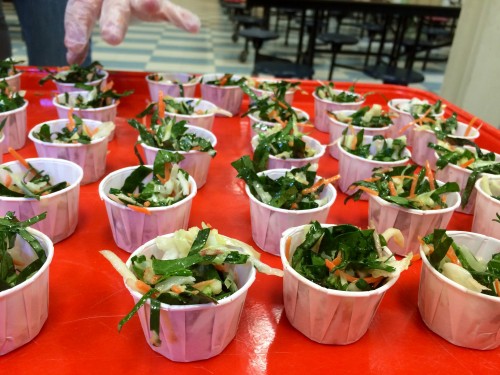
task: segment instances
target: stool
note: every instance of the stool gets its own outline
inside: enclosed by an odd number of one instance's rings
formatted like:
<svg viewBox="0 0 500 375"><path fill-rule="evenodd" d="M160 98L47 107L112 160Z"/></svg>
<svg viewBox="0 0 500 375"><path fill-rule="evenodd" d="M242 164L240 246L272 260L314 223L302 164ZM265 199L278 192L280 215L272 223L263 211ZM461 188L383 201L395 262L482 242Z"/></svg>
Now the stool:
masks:
<svg viewBox="0 0 500 375"><path fill-rule="evenodd" d="M250 15L237 15L235 16L234 17L234 31L232 36L232 40L235 44L238 40L238 34L241 26L246 29L251 27L260 26L264 23L264 20Z"/></svg>
<svg viewBox="0 0 500 375"><path fill-rule="evenodd" d="M422 70L426 70L427 63L430 58L430 54L431 50L435 48L442 47L448 44L451 46L452 40L445 40L439 43L432 40L421 40L417 46L415 44L415 40L411 39L405 39L402 43L406 50L407 50L408 54L415 58L416 54L421 51L425 51L425 56L423 60Z"/></svg>
<svg viewBox="0 0 500 375"><path fill-rule="evenodd" d="M330 68L329 73L328 80L332 80L333 72L336 60L337 55L340 51L343 45L354 45L359 42L358 38L354 36L344 34L332 33L326 33L318 35L318 37L322 42L331 44L332 56Z"/></svg>
<svg viewBox="0 0 500 375"><path fill-rule="evenodd" d="M250 40L255 48L255 64L257 61L259 56L259 52L262 46L265 41L274 40L279 38L279 34L273 31L252 27L239 31L239 36L240 36L246 39L245 44L245 49L241 52L239 60L242 62L245 62L248 56L248 47Z"/></svg>

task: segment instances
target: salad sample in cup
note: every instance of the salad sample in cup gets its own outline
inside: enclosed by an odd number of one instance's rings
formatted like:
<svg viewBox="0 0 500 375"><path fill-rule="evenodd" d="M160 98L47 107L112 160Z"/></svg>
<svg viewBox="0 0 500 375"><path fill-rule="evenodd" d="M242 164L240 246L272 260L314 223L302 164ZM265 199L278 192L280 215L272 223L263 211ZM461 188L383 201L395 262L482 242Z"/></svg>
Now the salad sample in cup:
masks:
<svg viewBox="0 0 500 375"><path fill-rule="evenodd" d="M54 81L59 92L78 91L86 88L84 86L97 86L106 85L106 80L108 76L107 72L103 70L103 66L98 61L94 61L88 66L82 66L75 64L66 67L58 68L56 72L46 70L49 74L39 81L40 85L44 84L48 81Z"/></svg>
<svg viewBox="0 0 500 375"><path fill-rule="evenodd" d="M235 336L241 312L243 308L247 291L255 279L255 268L264 273L281 276L282 272L266 265L258 259L259 255L254 249L242 242L219 234L217 230L203 225L202 229L195 227L160 236L139 247L125 264L112 252L105 250L101 252L124 278L124 282L134 298L135 305L131 312L119 322L118 330L137 313L139 315L147 341L152 349L172 360L186 362L210 358L222 352Z"/></svg>
<svg viewBox="0 0 500 375"><path fill-rule="evenodd" d="M201 94L202 98L229 112L233 115L239 114L243 96L242 86L245 86L246 78L241 76L230 74L205 74L201 80Z"/></svg>
<svg viewBox="0 0 500 375"><path fill-rule="evenodd" d="M16 69L15 65L25 62L21 60L16 61L9 57L9 58L0 61L0 80L5 80L9 86L11 91L20 91L20 77L22 73Z"/></svg>
<svg viewBox="0 0 500 375"><path fill-rule="evenodd" d="M146 80L148 84L151 99L155 100L158 96L161 90L165 95L173 97L194 97L196 86L199 82L201 78L191 74L183 73L153 73L146 76Z"/></svg>
<svg viewBox="0 0 500 375"><path fill-rule="evenodd" d="M3 123L3 130L5 137L4 144L15 149L19 149L23 147L26 141L27 123L27 111L28 101L24 99L24 92L14 91L6 80L0 80L0 123Z"/></svg>
<svg viewBox="0 0 500 375"><path fill-rule="evenodd" d="M82 90L70 94L68 92L60 94L54 98L56 103L65 107L72 107L84 110L87 109L94 109L106 107L116 104L116 101L121 98L132 94L134 90L129 90L122 93L121 94L112 89L112 82L108 86L102 89L100 86L90 86L84 85L80 87Z"/></svg>
<svg viewBox="0 0 500 375"><path fill-rule="evenodd" d="M255 96L250 95L251 100L265 96L269 97L272 96L276 96L276 93L283 89L285 90L284 101L290 104L292 103L295 91L299 88L300 82L301 81L293 82L283 80L257 79L250 79L246 82L250 90Z"/></svg>

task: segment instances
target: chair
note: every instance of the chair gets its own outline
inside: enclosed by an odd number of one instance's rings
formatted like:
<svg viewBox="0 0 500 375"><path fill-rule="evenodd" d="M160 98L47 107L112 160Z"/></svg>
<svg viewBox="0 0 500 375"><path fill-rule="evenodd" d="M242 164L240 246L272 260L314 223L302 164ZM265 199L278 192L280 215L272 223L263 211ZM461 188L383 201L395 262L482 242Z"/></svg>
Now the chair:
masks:
<svg viewBox="0 0 500 375"><path fill-rule="evenodd" d="M240 36L246 39L245 44L245 48L240 55L239 61L245 62L248 56L248 46L251 41L255 49L255 61L257 61L259 56L259 52L262 46L265 41L274 40L279 38L279 34L276 32L259 28L252 27L238 31Z"/></svg>
<svg viewBox="0 0 500 375"><path fill-rule="evenodd" d="M331 50L332 54L328 80L332 80L333 72L334 67L336 63L336 59L338 54L341 50L343 45L356 45L360 40L356 37L351 35L336 33L322 33L317 38L323 42L331 45Z"/></svg>
<svg viewBox="0 0 500 375"><path fill-rule="evenodd" d="M262 26L264 23L264 19L260 18L250 15L242 14L234 16L233 20L234 22L234 29L232 37L232 40L235 44L238 40L238 34L242 25L244 29L253 27ZM244 49L248 50L248 46Z"/></svg>

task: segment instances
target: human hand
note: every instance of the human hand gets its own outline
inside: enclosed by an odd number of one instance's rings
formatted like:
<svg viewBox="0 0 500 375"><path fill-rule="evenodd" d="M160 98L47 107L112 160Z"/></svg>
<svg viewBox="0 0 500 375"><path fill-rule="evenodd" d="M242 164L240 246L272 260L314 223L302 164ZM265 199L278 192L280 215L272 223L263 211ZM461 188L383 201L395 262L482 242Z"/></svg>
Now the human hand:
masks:
<svg viewBox="0 0 500 375"><path fill-rule="evenodd" d="M109 44L116 45L123 41L131 18L136 18L140 20L154 22L170 22L174 25L187 31L194 33L198 32L200 27L200 21L198 17L189 11L166 0L69 0L65 11L65 45L68 50L66 56L69 64L80 63L85 59L89 48L89 42L93 27L99 17L101 37Z"/></svg>

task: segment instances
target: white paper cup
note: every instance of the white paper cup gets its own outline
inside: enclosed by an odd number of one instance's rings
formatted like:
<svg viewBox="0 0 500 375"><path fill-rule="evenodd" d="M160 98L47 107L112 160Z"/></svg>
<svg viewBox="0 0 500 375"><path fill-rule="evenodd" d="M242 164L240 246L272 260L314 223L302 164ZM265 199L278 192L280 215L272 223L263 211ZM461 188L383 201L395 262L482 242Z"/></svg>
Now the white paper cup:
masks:
<svg viewBox="0 0 500 375"><path fill-rule="evenodd" d="M193 98L195 94L196 85L200 82L200 78L199 78L192 82L188 83L192 75L185 73L156 73L165 79L161 81L156 81L149 78L150 73L145 78L149 89L151 100L155 102L158 101L159 93L161 90L165 96L176 97L180 97L180 87L178 83L173 83L174 80L182 84L184 92L184 97ZM165 82L170 81L172 82Z"/></svg>
<svg viewBox="0 0 500 375"><path fill-rule="evenodd" d="M271 91L259 89L253 86L249 86L250 90L259 98L263 96L271 97L275 96L273 91ZM294 88L290 90L286 90L284 99L287 103L291 105L293 101L296 88ZM276 82L276 83L280 82L280 80L270 79L256 79L256 83L255 81L256 86L261 82ZM250 102L253 103L253 101L251 98Z"/></svg>
<svg viewBox="0 0 500 375"><path fill-rule="evenodd" d="M350 103L343 103L333 102L327 99L321 99L314 91L313 95L314 101L314 111L315 115L314 121L314 125L317 130L324 132L329 132L329 124L327 112L330 111L330 112L344 110L358 110L364 103L365 100L360 94L350 93L356 95L360 99L358 102ZM340 93L344 90L334 90L336 94Z"/></svg>
<svg viewBox="0 0 500 375"><path fill-rule="evenodd" d="M329 140L330 145L328 149L331 156L338 160L340 156L339 148L337 143L333 144L336 140L342 137L342 132L349 127L349 124L341 122L336 119L326 115L326 120L328 124ZM390 137L392 134L391 128L392 130L393 125L388 126L379 128L361 127L352 125L353 129L356 133L364 129L364 135L367 136L383 135L385 137ZM355 110L343 110L341 111L337 111L334 113L340 113L349 116L356 112Z"/></svg>
<svg viewBox="0 0 500 375"><path fill-rule="evenodd" d="M404 135L407 137L407 144L412 147L413 143L413 127L408 127L403 133L402 130L406 125L415 120L411 113L404 111L399 108L400 105L407 103L411 101L411 99L400 99L393 99L388 102L388 107L393 113L397 115L393 118L393 122L394 126L392 129L393 132L392 137L398 137ZM445 111L441 111L442 112L435 114L438 118L443 115Z"/></svg>
<svg viewBox="0 0 500 375"><path fill-rule="evenodd" d="M3 150L5 152L7 149L7 147L11 147L16 150L21 148L25 145L27 133L27 113L28 101L25 100L24 106L10 111L0 112L0 124L7 117L6 123L2 131L5 137Z"/></svg>
<svg viewBox="0 0 500 375"><path fill-rule="evenodd" d="M435 170L436 168L437 157L434 149L428 147L429 142L437 145L438 141L434 132L427 129L422 129L418 126L414 126L412 130L413 133L412 138L413 139L412 146L412 160L417 164L424 167L427 160L431 168ZM462 122L457 122L457 129L454 134L447 136L450 138L474 140L480 136L479 131L475 128L471 128L470 134L467 136L464 135L468 125Z"/></svg>
<svg viewBox="0 0 500 375"><path fill-rule="evenodd" d="M461 195L467 184L467 181L472 172L471 170L449 163L442 169L436 170L436 179L448 182L457 182L460 188ZM456 211L467 214L472 214L474 211L477 192L473 189L468 201L467 205L463 208L459 206ZM497 162L500 161L500 154L495 154L495 159ZM485 175L492 176L492 174L482 173L479 174L479 178ZM474 151L474 148L467 146L463 147ZM481 149L484 152L489 152L489 151ZM436 158L438 157L436 154Z"/></svg>
<svg viewBox="0 0 500 375"><path fill-rule="evenodd" d="M239 86L218 86L204 83L222 78L225 74L207 74L202 76L201 83L201 95L203 99L208 101L223 109L227 110L234 115L237 115L240 111L241 103L242 105L243 92ZM237 80L241 78L241 76L233 75L232 79Z"/></svg>
<svg viewBox="0 0 500 375"><path fill-rule="evenodd" d="M50 133L59 132L67 125L68 120L61 119L41 123L32 128L28 135L29 139L33 141L39 157L45 157L69 160L79 165L83 170L83 177L81 183L83 185L94 182L101 178L105 174L106 164L107 148L109 136L104 137L93 140L88 144L76 143L51 143L42 141L34 137L33 133L40 131L42 125L47 124L50 128ZM103 124L99 121L83 119L83 122L92 130Z"/></svg>
<svg viewBox="0 0 500 375"><path fill-rule="evenodd" d="M252 137L267 130L267 129L272 128L276 126L281 126L278 122L262 121L257 112L253 113L249 113L248 117L250 121L251 133ZM307 112L297 108L293 107L292 108L297 114L298 118L303 118L306 120L302 122L297 122L297 126L298 130L302 132L304 131L304 127L309 121L310 117ZM258 124L258 128L254 127L255 124Z"/></svg>
<svg viewBox="0 0 500 375"><path fill-rule="evenodd" d="M78 212L80 185L83 175L83 171L81 167L74 163L66 160L50 158L32 158L27 160L35 169L43 171L51 177L51 183L56 184L65 181L70 185L66 188L56 192L41 196L39 200L32 198L0 196L0 216L4 216L9 211L15 212L18 219L23 221L47 211L47 218L35 224L32 227L39 230L45 234L55 243L59 242L70 236L75 230L78 222ZM17 161L4 163L1 167L8 167L16 174L24 174L27 170ZM3 177L6 172L0 167L0 181Z"/></svg>
<svg viewBox="0 0 500 375"><path fill-rule="evenodd" d="M458 192L446 194L448 207L447 208L432 210L421 210L405 208L395 204L388 202L377 196L369 195L369 207L368 222L373 223L377 232L382 233L389 228L395 228L401 231L405 240L404 247L399 246L393 239L389 240L388 244L392 252L398 255L404 256L411 252L416 255L419 250L419 245L418 236L423 236L437 228L446 228L454 211L460 206L460 196ZM443 184L441 181L436 181L439 186Z"/></svg>
<svg viewBox="0 0 500 375"><path fill-rule="evenodd" d="M484 191L481 185L481 180L487 177L483 177L477 180L475 185L476 197L474 214L471 231L495 238L500 240L500 223L492 220L497 219L497 214L500 214L500 201L492 197ZM489 175L487 178L490 181L495 181L500 184L500 176Z"/></svg>
<svg viewBox="0 0 500 375"><path fill-rule="evenodd" d="M305 278L292 268L286 253L286 244L287 238L291 237L290 259L299 244L303 242L306 232L303 226L287 229L283 234L280 244L280 254L284 270L283 287L283 296L286 315L291 325L311 340L324 344L346 345L359 340L367 331L374 317L378 307L386 291L393 286L399 277L399 275L389 278L385 284L375 290L355 292L351 291L342 291L325 288ZM389 254L389 249L385 249Z"/></svg>
<svg viewBox="0 0 500 375"><path fill-rule="evenodd" d="M166 116L171 117L175 117L177 121L183 120L187 121L189 125L200 127L210 131L212 130L215 117L215 112L217 109L216 105L208 101L197 98L189 97L184 98L175 98L175 102L185 102L194 101L195 105L194 106L195 110L209 111L204 114L200 114L184 115L165 111Z"/></svg>
<svg viewBox="0 0 500 375"><path fill-rule="evenodd" d="M345 193L354 193L357 189L349 190L349 186L353 183L371 177L375 168L390 168L400 166L407 164L411 155L410 151L406 147L402 154L406 157L401 160L391 162L387 162L365 159L350 153L342 147L339 147L340 152L339 163L339 173L341 177L339 181L340 190ZM368 144L372 143L373 137L371 136L364 136L363 140L363 144ZM360 199L364 200L368 200L367 194L363 193Z"/></svg>
<svg viewBox="0 0 500 375"><path fill-rule="evenodd" d="M182 200L172 205L164 207L149 207L150 215L145 214L134 211L123 204L116 202L108 197L110 188L121 188L125 180L138 166L132 166L115 171L105 177L99 185L99 195L104 201L114 240L117 246L128 252L132 252L144 243L153 239L162 234L173 232L179 229L187 229L192 201L197 192L196 184L193 178L189 176L190 194ZM151 174L142 181L146 183L152 180L152 176Z"/></svg>
<svg viewBox="0 0 500 375"><path fill-rule="evenodd" d="M5 80L12 91L16 92L20 91L21 87L21 78L22 72L18 72L18 73L2 78L0 78L0 80Z"/></svg>
<svg viewBox="0 0 500 375"><path fill-rule="evenodd" d="M39 333L48 317L49 293L49 267L53 258L54 250L52 241L44 234L31 228L27 228L28 232L32 234L38 240L45 251L47 258L45 262L37 272L24 282L10 289L0 292L0 332L0 355L6 354L22 346L34 339ZM23 253L32 254L31 246L23 239L17 235L15 246L19 246Z"/></svg>
<svg viewBox="0 0 500 375"><path fill-rule="evenodd" d="M82 89L81 88L75 87L75 83L71 83L59 82L55 80L54 80L57 90L60 93L80 91L82 91ZM105 75L101 78L93 81L85 82L85 85L92 86L98 86L103 87L107 84L107 80L109 76L109 72L102 70L98 70L99 73Z"/></svg>
<svg viewBox="0 0 500 375"><path fill-rule="evenodd" d="M485 350L494 349L500 346L500 298L471 291L448 278L433 268L422 249L420 249L422 264L418 300L418 306L422 319L429 329L446 340L455 345L473 349ZM460 246L465 246L478 258L489 261L494 253L498 253L500 246L500 241L496 239L479 234L468 232L450 231L446 233Z"/></svg>
<svg viewBox="0 0 500 375"><path fill-rule="evenodd" d="M252 234L253 239L257 245L263 250L274 255L279 255L280 249L280 239L283 232L287 229L295 226L307 224L315 220L321 222L325 222L327 218L329 211L335 200L337 195L336 189L329 183L324 189L320 195L321 198L328 197L327 203L323 206L312 209L300 210L288 210L279 208L275 208L260 201L251 193L247 185L245 189L250 201L250 207ZM260 172L259 175L265 174L273 179L277 179L285 174L289 170L283 169L274 169ZM316 176L316 182L322 177Z"/></svg>
<svg viewBox="0 0 500 375"><path fill-rule="evenodd" d="M208 153L194 150L189 151L172 151L183 155L185 159L180 162L179 166L188 172L190 176L192 176L196 182L197 188L199 189L206 183L209 169L212 158ZM192 133L209 141L214 148L217 144L217 140L214 134L207 130L193 126L186 125L188 128L187 133ZM147 163L153 165L156 155L160 149L155 147L149 146L141 142L141 145L144 151Z"/></svg>
<svg viewBox="0 0 500 375"><path fill-rule="evenodd" d="M182 362L189 362L211 358L221 353L235 337L248 290L254 281L256 270L249 264L233 266L238 277L235 278L239 289L234 294L218 301L218 304L204 304L177 306L161 303L160 318L160 328L159 337L161 341L161 346L155 346L151 344L151 333L149 328L150 314L150 305L149 301L137 311L147 343L151 349L173 361ZM159 252L155 244L155 240L151 240L134 251L131 257L142 254L150 256ZM131 289L124 283L131 294L135 304L143 296ZM126 264L130 267L130 258Z"/></svg>
<svg viewBox="0 0 500 375"><path fill-rule="evenodd" d="M302 140L306 143L306 147L314 150L315 152L313 156L305 158L289 158L283 159L269 154L269 158L266 169L289 169L301 167L307 164L315 164L319 163L320 158L324 155L325 151L325 146L315 139L306 135L302 136ZM258 144L259 139L259 135L255 135L251 141L252 147L254 151Z"/></svg>

